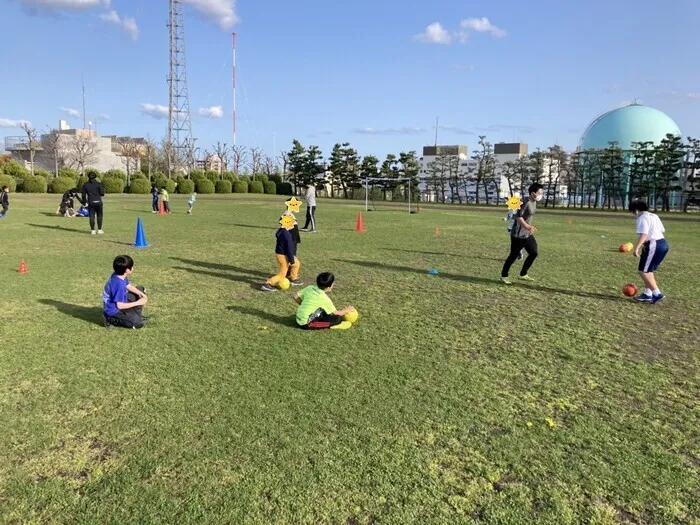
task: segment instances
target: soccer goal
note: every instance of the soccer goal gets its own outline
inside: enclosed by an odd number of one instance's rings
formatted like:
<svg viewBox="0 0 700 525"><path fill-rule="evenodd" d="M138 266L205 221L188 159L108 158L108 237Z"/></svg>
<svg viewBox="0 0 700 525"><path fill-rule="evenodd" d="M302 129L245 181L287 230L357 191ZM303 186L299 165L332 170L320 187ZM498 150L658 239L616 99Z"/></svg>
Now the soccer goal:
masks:
<svg viewBox="0 0 700 525"><path fill-rule="evenodd" d="M410 178L374 178L370 177L362 180L365 191L365 211L376 211L382 204L391 202L396 203L407 204L409 214L413 213L412 204L412 182ZM390 208L395 209L402 208L395 204Z"/></svg>

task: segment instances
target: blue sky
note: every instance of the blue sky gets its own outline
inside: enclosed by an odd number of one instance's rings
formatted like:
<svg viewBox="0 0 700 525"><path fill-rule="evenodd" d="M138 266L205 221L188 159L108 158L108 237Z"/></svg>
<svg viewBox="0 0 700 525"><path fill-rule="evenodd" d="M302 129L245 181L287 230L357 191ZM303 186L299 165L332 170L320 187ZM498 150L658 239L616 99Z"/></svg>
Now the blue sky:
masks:
<svg viewBox="0 0 700 525"><path fill-rule="evenodd" d="M335 142L349 141L363 155L415 150L434 141L435 116L440 116L439 143L476 145L480 133L493 142L521 140L533 148L559 143L569 150L575 147L582 131L597 114L636 98L671 115L685 136L700 136L700 70L693 66L697 40L695 22L700 16L700 4L694 0L676 0L662 4L649 0L589 0L585 3L545 0L480 3L463 0L440 0L412 5L404 0L305 1L265 0L183 0L186 5L187 61L194 136L203 150L219 140L232 143L231 31L238 32L238 144L263 148L268 154L289 148L292 138L320 146L327 155ZM0 85L0 136L18 135L17 121L26 120L41 130L65 117L73 127L81 125L81 73L85 77L88 119L98 122L99 133L163 138L168 121L158 117L158 106L168 106L167 0L0 0L4 73Z"/></svg>

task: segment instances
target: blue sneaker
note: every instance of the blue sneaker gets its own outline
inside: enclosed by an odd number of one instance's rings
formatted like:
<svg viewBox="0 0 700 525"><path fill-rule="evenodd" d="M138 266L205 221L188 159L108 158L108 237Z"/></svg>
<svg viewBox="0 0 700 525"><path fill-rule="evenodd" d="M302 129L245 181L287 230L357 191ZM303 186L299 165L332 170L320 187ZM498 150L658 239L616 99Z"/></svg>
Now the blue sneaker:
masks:
<svg viewBox="0 0 700 525"><path fill-rule="evenodd" d="M654 301L654 297L645 293L644 293L634 298L636 299L633 299L638 302L644 302L653 303Z"/></svg>
<svg viewBox="0 0 700 525"><path fill-rule="evenodd" d="M665 295L663 293L659 293L658 295L653 296L652 300L652 304L654 304L661 301L665 298Z"/></svg>

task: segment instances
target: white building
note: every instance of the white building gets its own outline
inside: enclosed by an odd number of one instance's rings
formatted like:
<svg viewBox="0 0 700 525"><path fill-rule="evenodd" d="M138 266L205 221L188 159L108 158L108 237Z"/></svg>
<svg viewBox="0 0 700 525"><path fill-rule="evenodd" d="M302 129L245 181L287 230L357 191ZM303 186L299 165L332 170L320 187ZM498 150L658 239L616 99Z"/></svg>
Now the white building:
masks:
<svg viewBox="0 0 700 525"><path fill-rule="evenodd" d="M51 144L52 134L41 135L35 146L34 168L55 172L55 157L59 156L58 167L78 167L76 148L76 142L84 143L82 156L85 161L85 168L93 168L103 172L114 169L126 171L126 158L123 154L122 139L115 136L99 136L96 130L88 129L71 129L65 121L60 121L58 129L53 132L58 134L55 148ZM17 162L29 169L31 162L27 136L19 136L5 137L5 148ZM140 158L137 156L129 160L130 169L134 172L140 170ZM144 154L143 147L144 139L130 139L137 145L140 154Z"/></svg>
<svg viewBox="0 0 700 525"><path fill-rule="evenodd" d="M450 175L443 166L436 167L434 163L441 158L454 159L455 164L459 158L459 171L452 184L445 183L445 199L448 203L453 201L453 186L456 191L454 201L471 202L475 202L477 195L476 183L473 178L478 169L478 161L468 156L468 149L466 145L456 145L452 146L427 146L423 148L423 155L420 159L421 167L420 173L421 181L420 187L422 200L435 203L442 192L442 188L435 188L435 172L438 168L445 179L449 179ZM505 163L517 161L528 156L528 145L523 143L499 143L494 145L494 156L496 164L494 168L494 176L492 180L481 182L479 190L479 201L492 203L503 202L511 196L507 178L501 174ZM559 185L556 190L556 200L560 201L568 198L567 185ZM546 181L549 175L550 166L555 160L544 158L542 178Z"/></svg>

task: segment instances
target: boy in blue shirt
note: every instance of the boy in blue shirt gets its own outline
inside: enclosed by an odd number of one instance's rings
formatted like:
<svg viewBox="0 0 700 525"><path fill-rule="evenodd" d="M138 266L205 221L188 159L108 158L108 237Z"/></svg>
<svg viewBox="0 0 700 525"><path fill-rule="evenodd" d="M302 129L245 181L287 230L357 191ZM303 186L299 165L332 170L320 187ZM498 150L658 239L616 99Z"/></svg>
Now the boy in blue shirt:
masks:
<svg viewBox="0 0 700 525"><path fill-rule="evenodd" d="M104 287L103 296L103 310L105 327L115 326L136 329L142 328L149 318L142 316L142 308L149 301L142 286L135 287L130 284L128 277L132 274L134 263L133 259L127 255L116 256L113 262L114 272Z"/></svg>
<svg viewBox="0 0 700 525"><path fill-rule="evenodd" d="M301 286L303 284L299 278L300 262L296 255L296 244L293 239L291 232L294 225L294 219L287 215L280 217L280 223L281 226L276 233L276 245L275 252L277 261L279 265L279 272L265 282L261 289L266 292L275 292L277 284L287 277L288 270L290 270L290 281L293 286Z"/></svg>
<svg viewBox="0 0 700 525"><path fill-rule="evenodd" d="M187 214L191 214L192 212L193 207L196 201L197 192L193 192L190 196L187 203L188 205L188 209Z"/></svg>

